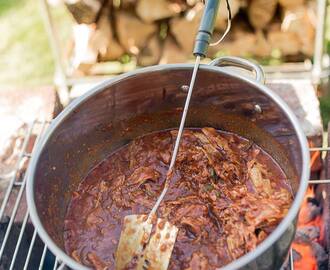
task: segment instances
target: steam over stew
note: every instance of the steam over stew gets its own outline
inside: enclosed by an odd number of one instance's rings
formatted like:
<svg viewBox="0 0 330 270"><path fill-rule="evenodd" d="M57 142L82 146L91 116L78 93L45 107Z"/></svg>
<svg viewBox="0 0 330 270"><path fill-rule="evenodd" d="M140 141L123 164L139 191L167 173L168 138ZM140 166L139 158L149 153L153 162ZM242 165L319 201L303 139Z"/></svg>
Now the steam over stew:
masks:
<svg viewBox="0 0 330 270"><path fill-rule="evenodd" d="M234 134L220 131L210 128L185 130L182 140L169 190L157 213L159 217L165 218L178 227L179 231L171 259L169 269L187 269L196 270L213 269L224 265L252 250L268 236L286 214L292 201L292 194L286 182L286 177L280 167L270 156L254 143ZM98 269L114 269L114 256L118 243L124 216L132 214L144 214L149 213L163 187L177 131L173 130L154 133L136 139L109 156L91 171L73 194L66 216L64 237L66 250L73 258L84 265Z"/></svg>

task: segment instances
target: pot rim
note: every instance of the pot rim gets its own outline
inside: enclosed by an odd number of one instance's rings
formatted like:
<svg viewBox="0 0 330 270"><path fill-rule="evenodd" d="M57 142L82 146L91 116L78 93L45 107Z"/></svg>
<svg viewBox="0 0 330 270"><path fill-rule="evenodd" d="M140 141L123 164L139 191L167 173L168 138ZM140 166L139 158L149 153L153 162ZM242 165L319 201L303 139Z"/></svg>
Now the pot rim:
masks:
<svg viewBox="0 0 330 270"><path fill-rule="evenodd" d="M40 237L54 255L64 264L74 269L90 269L76 261L67 254L53 241L42 224L36 206L34 196L34 182L35 174L39 159L44 148L55 130L70 116L74 109L82 104L103 90L110 85L119 83L123 80L148 73L170 70L170 71L182 69L193 69L193 64L167 64L147 67L119 75L106 81L102 82L80 97L73 101L54 119L37 145L31 159L29 167L26 189L27 203L31 219ZM297 216L307 188L310 173L308 164L310 160L308 146L306 137L296 117L286 103L275 93L266 86L251 79L224 68L202 64L199 68L203 70L220 73L240 80L250 85L255 86L264 94L273 100L281 109L290 121L295 131L301 147L302 163L302 169L299 186L296 195L286 216L271 234L253 250L247 253L241 257L218 269L227 270L238 269L249 263L264 252L275 243L290 225L292 226L294 220Z"/></svg>

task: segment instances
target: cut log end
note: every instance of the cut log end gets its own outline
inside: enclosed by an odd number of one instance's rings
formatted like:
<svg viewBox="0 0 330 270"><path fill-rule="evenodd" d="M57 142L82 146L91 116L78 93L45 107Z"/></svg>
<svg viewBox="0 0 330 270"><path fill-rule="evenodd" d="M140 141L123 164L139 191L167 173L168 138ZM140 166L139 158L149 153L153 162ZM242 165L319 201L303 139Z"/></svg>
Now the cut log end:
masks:
<svg viewBox="0 0 330 270"><path fill-rule="evenodd" d="M100 12L102 7L103 0L65 0L64 2L78 24L88 24L95 23L96 21L97 16Z"/></svg>
<svg viewBox="0 0 330 270"><path fill-rule="evenodd" d="M263 29L269 24L273 17L275 13L277 5L277 0L252 0L248 8L248 17L250 22L255 29Z"/></svg>
<svg viewBox="0 0 330 270"><path fill-rule="evenodd" d="M172 17L177 15L184 10L184 6L179 4L180 3L175 3L165 0L139 0L136 6L136 12L137 14L144 22L149 23L159 20Z"/></svg>
<svg viewBox="0 0 330 270"><path fill-rule="evenodd" d="M146 44L146 42L151 35L156 32L157 26L153 24L144 23L138 18L134 15L130 13L121 11L117 13L116 20L117 18L117 32L120 44L122 45L127 52L137 55L140 51Z"/></svg>
<svg viewBox="0 0 330 270"><path fill-rule="evenodd" d="M137 59L138 63L138 65L147 66L156 64L159 62L161 55L161 43L159 38L157 35L153 35L149 40L148 39L147 46L142 49Z"/></svg>
<svg viewBox="0 0 330 270"><path fill-rule="evenodd" d="M91 73L91 67L96 64L106 64L99 62L118 60L125 54L130 55L141 67L156 64L186 62L192 54L195 38L205 6L198 0L122 0L118 1L106 0L63 0L69 10L78 24L74 26L73 50L70 56L76 74L83 75ZM284 60L300 61L304 57L313 57L316 21L315 2L304 0L230 0L231 10L233 21L231 30L228 36L219 46L210 47L208 51L208 57L214 57L220 54L227 54L246 57L269 58L277 49ZM225 0L220 2L213 40L217 40L222 34L227 24L228 13Z"/></svg>
<svg viewBox="0 0 330 270"><path fill-rule="evenodd" d="M161 58L159 62L160 64L177 63L182 63L186 61L187 57L182 51L175 41L173 37L169 36L165 40L162 53Z"/></svg>

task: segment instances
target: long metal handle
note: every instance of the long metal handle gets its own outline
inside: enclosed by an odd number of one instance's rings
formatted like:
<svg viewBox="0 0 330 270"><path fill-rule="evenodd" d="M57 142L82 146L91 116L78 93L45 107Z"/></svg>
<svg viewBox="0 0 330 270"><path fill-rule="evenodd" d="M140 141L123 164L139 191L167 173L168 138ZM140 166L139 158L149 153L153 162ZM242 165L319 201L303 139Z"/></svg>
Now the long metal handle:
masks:
<svg viewBox="0 0 330 270"><path fill-rule="evenodd" d="M201 57L197 55L196 59L191 79L188 93L186 99L182 115L178 132L174 147L173 153L172 154L170 164L167 173L165 183L163 190L151 211L148 218L152 218L166 194L167 191L169 187L169 183L174 167L177 155L179 150L180 142L183 133L185 122L189 107L190 101L192 94L198 69L200 64Z"/></svg>
<svg viewBox="0 0 330 270"><path fill-rule="evenodd" d="M263 84L265 83L265 75L263 70L260 65L251 62L245 59L237 57L225 56L227 57L222 57L215 59L209 63L209 65L221 67L227 66L238 67L255 73L255 80L260 83Z"/></svg>

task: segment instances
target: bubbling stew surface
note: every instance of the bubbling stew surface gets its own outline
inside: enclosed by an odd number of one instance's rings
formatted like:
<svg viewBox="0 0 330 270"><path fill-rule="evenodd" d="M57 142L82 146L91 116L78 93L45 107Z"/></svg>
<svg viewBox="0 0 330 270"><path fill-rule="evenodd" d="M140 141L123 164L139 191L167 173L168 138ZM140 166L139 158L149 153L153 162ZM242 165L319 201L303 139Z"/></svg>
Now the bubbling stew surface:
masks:
<svg viewBox="0 0 330 270"><path fill-rule="evenodd" d="M168 192L158 210L157 215L176 225L179 230L171 258L169 269L205 270L223 266L252 250L272 232L286 214L292 202L293 196L284 173L272 157L251 141L231 133L216 130L211 127L201 129L186 129L183 135L175 167ZM92 169L73 194L66 214L64 236L66 252L79 262L94 269L115 269L115 254L121 232L124 216L132 214L148 214L162 191L176 136L178 130L168 130L150 134L137 138L118 150Z"/></svg>

